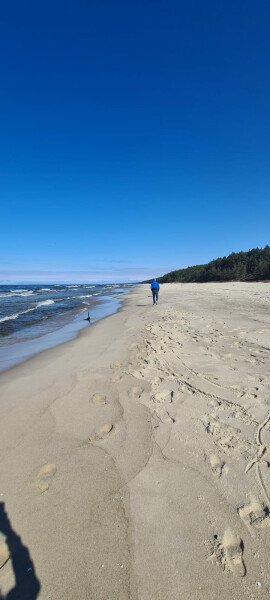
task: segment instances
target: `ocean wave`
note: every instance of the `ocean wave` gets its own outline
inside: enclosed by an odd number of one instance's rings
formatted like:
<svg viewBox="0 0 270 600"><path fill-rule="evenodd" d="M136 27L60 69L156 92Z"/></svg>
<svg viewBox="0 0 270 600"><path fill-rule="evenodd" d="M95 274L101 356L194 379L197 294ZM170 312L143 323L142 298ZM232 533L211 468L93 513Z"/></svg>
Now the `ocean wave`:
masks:
<svg viewBox="0 0 270 600"><path fill-rule="evenodd" d="M39 291L42 291L40 292L45 291L55 291L53 289L49 288L39 288L38 292Z"/></svg>
<svg viewBox="0 0 270 600"><path fill-rule="evenodd" d="M74 298L78 298L81 299L85 298L92 297L93 294L88 294L84 295L74 296Z"/></svg>
<svg viewBox="0 0 270 600"><path fill-rule="evenodd" d="M15 296L20 297L18 298L23 298L31 295L34 292L7 292L7 294L1 294L0 292L0 301L2 297L3 298L12 298Z"/></svg>
<svg viewBox="0 0 270 600"><path fill-rule="evenodd" d="M9 320L13 320L17 318L18 318L19 314L20 313L16 313L16 314L11 315L1 318L0 319L0 323L2 323Z"/></svg>
<svg viewBox="0 0 270 600"><path fill-rule="evenodd" d="M21 312L10 315L8 315L2 318L0 318L0 323L2 323L9 320L14 320L18 318L20 316L27 313L31 312L36 309L34 308L30 308L24 311L21 311Z"/></svg>
<svg viewBox="0 0 270 600"><path fill-rule="evenodd" d="M33 294L33 291L22 291L24 292L18 291L13 291L15 290L5 293L0 293L0 299L3 298L8 298L16 296L21 297L25 297L29 296Z"/></svg>
<svg viewBox="0 0 270 600"><path fill-rule="evenodd" d="M48 299L49 300L42 301L37 303L36 307L34 308L38 308L42 306L47 306L51 305L55 303L54 300Z"/></svg>
<svg viewBox="0 0 270 600"><path fill-rule="evenodd" d="M42 306L48 306L54 304L54 301L49 299L42 302L38 302L35 307L32 307L26 310L10 315L5 316L1 318L0 319L0 323L11 320L15 320L16 319L22 315L35 311L38 308Z"/></svg>

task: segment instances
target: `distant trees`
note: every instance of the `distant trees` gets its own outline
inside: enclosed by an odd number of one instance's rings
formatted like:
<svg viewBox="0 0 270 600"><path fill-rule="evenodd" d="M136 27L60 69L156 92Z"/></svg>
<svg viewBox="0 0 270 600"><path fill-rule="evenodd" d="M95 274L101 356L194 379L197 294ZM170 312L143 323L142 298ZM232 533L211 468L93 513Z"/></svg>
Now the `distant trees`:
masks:
<svg viewBox="0 0 270 600"><path fill-rule="evenodd" d="M173 282L184 282L182 283L195 282L224 281L253 281L270 279L270 246L268 245L262 249L256 248L246 252L233 253L226 257L216 259L204 265L193 266L183 269L172 271L157 280L162 283Z"/></svg>

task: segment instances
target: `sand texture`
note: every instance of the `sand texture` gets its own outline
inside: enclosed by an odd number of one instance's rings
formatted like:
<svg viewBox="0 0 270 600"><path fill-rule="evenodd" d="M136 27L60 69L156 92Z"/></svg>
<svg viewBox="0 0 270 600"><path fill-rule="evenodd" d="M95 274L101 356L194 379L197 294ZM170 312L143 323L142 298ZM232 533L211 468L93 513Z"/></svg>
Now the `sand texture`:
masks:
<svg viewBox="0 0 270 600"><path fill-rule="evenodd" d="M84 330L76 340L44 352L1 376L0 427L0 587L3 597L25 600L243 600L270 598L270 378L270 283L223 283L219 284L168 284L161 287L159 306L152 306L148 286L140 286L130 294L120 312Z"/></svg>

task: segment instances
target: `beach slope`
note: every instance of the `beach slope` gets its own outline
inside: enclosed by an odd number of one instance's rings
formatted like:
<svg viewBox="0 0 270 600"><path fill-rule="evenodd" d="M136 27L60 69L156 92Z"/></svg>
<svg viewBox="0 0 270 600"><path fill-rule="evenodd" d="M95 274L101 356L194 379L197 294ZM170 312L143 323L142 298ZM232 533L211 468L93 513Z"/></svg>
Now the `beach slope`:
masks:
<svg viewBox="0 0 270 600"><path fill-rule="evenodd" d="M220 284L167 284L162 286L159 305L152 307L149 286L139 286L127 298L121 311L83 331L77 339L40 354L23 364L1 375L0 435L0 589L4 597L11 590L10 598L52 600L180 600L245 600L270 597L269 553L270 527L270 394L269 365L270 283L224 283Z"/></svg>

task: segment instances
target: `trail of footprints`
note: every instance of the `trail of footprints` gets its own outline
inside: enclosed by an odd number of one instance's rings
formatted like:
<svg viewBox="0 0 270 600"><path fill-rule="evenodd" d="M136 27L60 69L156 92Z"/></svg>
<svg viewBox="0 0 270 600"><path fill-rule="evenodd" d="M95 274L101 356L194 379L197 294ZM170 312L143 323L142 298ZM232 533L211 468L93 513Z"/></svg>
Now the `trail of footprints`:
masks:
<svg viewBox="0 0 270 600"><path fill-rule="evenodd" d="M96 432L94 432L88 439L88 443L93 444L99 442L106 439L108 435L112 433L115 428L114 424L110 422L106 422L98 428ZM101 407L110 404L110 403L106 395L101 393L94 393L92 396L91 401L96 405ZM123 367L122 363L117 362L111 365L111 368L114 372L112 379L113 383L115 381L115 371L118 376L119 375Z"/></svg>
<svg viewBox="0 0 270 600"><path fill-rule="evenodd" d="M244 399L256 400L260 391L260 385L264 383L264 377L259 377L258 385L243 388L232 385L228 387L219 383L217 377L207 377L190 369L181 361L181 369L185 372L186 368L192 375L234 393L235 402L213 397L206 390L205 395L208 399L209 407L216 409L205 417L203 423L207 435L211 436L216 450L205 456L205 460L215 478L219 479L228 474L228 467L226 463L226 455L234 455L236 461L239 452L247 463L252 465L257 461L252 459L258 454L258 446L242 436L241 423L250 426L255 426L256 422L246 409L237 403L237 398ZM171 413L175 389L180 393L197 394L201 393L188 382L189 376L184 377L183 372L181 382L167 363L157 359L156 350L164 356L170 352L176 357L177 348L181 351L185 337L191 336L191 328L187 315L183 316L180 323L178 314L167 313L163 318L161 323L155 323L146 327L147 333L147 339L138 349L144 358L131 374L140 380L148 379L149 372L154 370L159 375L153 380L150 404L161 421L173 424L175 420ZM244 547L242 539L227 527L222 539L215 535L212 550L212 554L218 561L224 570L229 570L235 577L244 577L246 573L246 566L244 560ZM257 532L270 526L269 506L258 497L251 494L249 501L238 506L236 511L252 537ZM234 336L228 335L230 345L246 351L248 355L240 355L243 361L262 363L267 356L266 349L257 349L252 345L236 340ZM219 358L223 360L230 360L231 355L227 356L224 352L225 348L219 331L213 328L207 335L201 336L197 330L192 337L195 343L201 342L209 351L209 345L220 347L221 352ZM224 416L230 420L237 420L236 426L224 422L216 411L225 411ZM134 397L140 398L141 393L137 387L132 389ZM177 380L178 386L171 391L168 386ZM161 390L164 379L167 381L167 390ZM179 329L183 338L179 340ZM168 330L166 326L167 320L169 324ZM174 318L176 323L171 324Z"/></svg>
<svg viewBox="0 0 270 600"><path fill-rule="evenodd" d="M134 355L131 359L128 373L141 382L145 380L150 384L152 391L148 400L153 411L157 416L159 420L172 426L175 422L175 417L173 409L175 398L179 407L183 394L191 396L200 393L188 382L190 373L185 376L181 372L181 380L166 363L156 358L157 350L164 356L169 352L174 354L177 347L181 353L184 338L192 335L188 315L182 315L180 322L178 313L167 312L162 318L161 323L155 323L146 327L147 337L140 345L136 345ZM251 461L256 451L256 445L240 439L241 429L222 422L217 414L212 412L204 417L203 424L206 432L213 440L215 451L205 455L205 460L214 477L220 479L229 472L224 456L239 451L247 461ZM242 539L228 528L221 539L216 534L213 539L211 556L215 558L224 570L228 570L237 577L245 577L246 569L243 554L244 548ZM239 516L252 536L257 531L270 526L269 507L257 497L250 495L250 501L246 504L240 505L237 510ZM46 492L49 488L56 473L56 465L48 463L42 466L30 484L40 493ZM113 423L104 423L99 429L90 436L88 440L89 444L100 443L108 437L114 429ZM209 406L218 410L228 410L226 403L222 398L218 399L205 392L209 402ZM249 418L241 408L234 405L231 409L231 416L242 422L249 422ZM114 371L112 382L117 382L122 379L124 371L122 363L113 363L110 368ZM236 388L235 392L236 396L241 398L245 397L256 398L259 390L257 386L253 389L246 389L241 392ZM99 392L92 395L92 402L99 406L105 406L108 402L106 395ZM216 330L209 332L211 337L204 336L203 341L206 345L220 342ZM144 386L137 385L131 389L130 394L134 399L139 400L144 392ZM6 554L5 549L0 546L0 567L5 560ZM193 336L194 342L202 341L197 331ZM200 377L199 373L193 372L193 377ZM181 368L185 373L186 367L183 362ZM241 347L243 342L233 342ZM253 357L257 350L252 348ZM179 339L179 330L181 330L181 339ZM165 327L168 321L169 327Z"/></svg>
<svg viewBox="0 0 270 600"><path fill-rule="evenodd" d="M42 494L48 491L50 487L54 477L56 475L57 469L56 465L53 463L46 463L41 466L33 478L30 482L30 487L38 493ZM88 443L93 444L99 442L107 438L114 428L114 425L111 423L104 423L101 427L88 438ZM99 406L103 406L109 403L108 402L106 395L99 393L95 393L92 397L92 402ZM4 563L4 558L6 554L4 546L0 545L0 565Z"/></svg>

